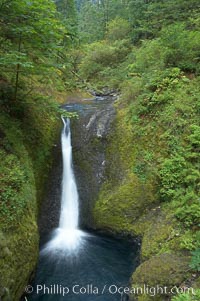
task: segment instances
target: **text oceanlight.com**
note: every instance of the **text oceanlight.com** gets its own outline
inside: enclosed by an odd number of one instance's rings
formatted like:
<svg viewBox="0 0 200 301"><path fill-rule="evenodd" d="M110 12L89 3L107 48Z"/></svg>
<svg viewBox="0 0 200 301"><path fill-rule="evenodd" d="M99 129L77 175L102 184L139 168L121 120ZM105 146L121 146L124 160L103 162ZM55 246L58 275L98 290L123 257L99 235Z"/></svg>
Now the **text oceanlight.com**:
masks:
<svg viewBox="0 0 200 301"><path fill-rule="evenodd" d="M139 295L143 295L143 294L151 296L162 295L175 295L181 293L190 293L195 295L195 289L186 287L181 288L176 286L172 287L162 286L157 285L153 287L148 285L137 287L130 287L132 288L126 287L118 286L114 284L110 285L105 285L101 287L96 286L92 284L88 284L83 286L76 284L74 286L70 287L57 284L49 285L42 284L38 284L35 288L29 285L25 288L26 293L31 294L31 293L51 295L60 295L64 297L69 294L82 295L96 295L109 294L113 295L118 294Z"/></svg>

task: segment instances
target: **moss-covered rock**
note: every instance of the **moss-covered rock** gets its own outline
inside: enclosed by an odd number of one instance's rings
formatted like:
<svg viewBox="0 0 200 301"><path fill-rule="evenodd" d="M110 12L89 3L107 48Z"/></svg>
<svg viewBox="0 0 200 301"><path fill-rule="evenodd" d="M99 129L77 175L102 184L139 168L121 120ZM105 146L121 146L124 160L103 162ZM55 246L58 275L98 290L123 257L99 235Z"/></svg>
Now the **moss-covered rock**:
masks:
<svg viewBox="0 0 200 301"><path fill-rule="evenodd" d="M119 232L121 231L128 232L134 231L134 227L132 226L139 218L144 212L144 207L146 211L147 209L155 200L152 194L151 187L150 185L141 183L137 177L132 173L125 182L115 188L110 185L105 185L99 196L95 209L94 214L94 218L96 222L97 227L114 229L114 231Z"/></svg>
<svg viewBox="0 0 200 301"><path fill-rule="evenodd" d="M29 279L35 268L37 262L39 246L39 236L37 223L38 211L45 182L51 163L51 153L53 145L58 134L58 120L56 116L57 113L54 106L47 102L45 104L35 101L30 100L19 103L19 108L23 111L21 106L25 106L24 110L26 113L22 119L21 115L14 117L2 111L0 114L0 130L2 138L0 144L0 159L1 163L0 170L1 177L0 178L0 248L0 299L3 301L19 301L20 296L24 293L24 289Z"/></svg>
<svg viewBox="0 0 200 301"><path fill-rule="evenodd" d="M174 286L178 286L189 276L188 269L189 258L180 254L170 253L172 254L164 253L163 254L151 257L150 259L144 262L137 268L132 277L131 282L131 286L136 288L139 287L144 287L149 288L149 293L146 289L146 293L142 293L138 300L141 301L146 300L144 301L151 300L165 300L166 297L170 296L170 291ZM164 287L167 287L166 292L164 291ZM155 296L153 288L156 290ZM152 292L151 293L150 288L152 288Z"/></svg>
<svg viewBox="0 0 200 301"><path fill-rule="evenodd" d="M133 168L135 163L136 153L136 148L132 147L137 144L134 140L130 124L126 119L128 113L126 108L122 107L117 109L117 115L113 123L111 131L108 138L106 153L106 174L105 172L106 179L101 188L94 210L94 219L96 227L101 228L114 232L124 232L138 235L142 235L143 229L143 221L140 225L138 221L139 221L157 201L154 191L153 178L149 178L146 182L142 181L134 172Z"/></svg>
<svg viewBox="0 0 200 301"><path fill-rule="evenodd" d="M29 211L26 216L23 216L21 221L17 228L4 234L4 236L1 232L1 237L3 237L3 247L1 243L0 250L1 255L0 264L1 275L0 284L0 295L3 301L8 300L19 300L31 275L31 274L35 268L38 256L38 248L39 238L37 226L36 221L36 216L33 211L32 213Z"/></svg>
<svg viewBox="0 0 200 301"><path fill-rule="evenodd" d="M180 233L175 220L172 215L167 216L167 212L161 210L161 206L153 209L154 213L154 217L151 221L149 225L144 232L142 241L141 254L141 259L146 260L157 254L161 254L161 253L170 251L171 250L179 250L179 239Z"/></svg>

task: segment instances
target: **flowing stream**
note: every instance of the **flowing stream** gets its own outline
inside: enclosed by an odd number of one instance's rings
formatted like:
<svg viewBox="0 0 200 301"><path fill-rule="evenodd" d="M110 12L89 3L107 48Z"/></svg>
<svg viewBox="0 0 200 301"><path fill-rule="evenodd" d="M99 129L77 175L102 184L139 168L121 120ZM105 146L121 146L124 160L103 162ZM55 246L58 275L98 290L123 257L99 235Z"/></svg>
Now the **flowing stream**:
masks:
<svg viewBox="0 0 200 301"><path fill-rule="evenodd" d="M61 140L63 164L62 189L61 196L61 208L58 228L53 232L48 242L42 246L36 275L29 292L26 296L24 300L41 301L96 301L116 301L125 300L122 296L122 287L127 287L132 271L134 270L136 263L134 259L137 253L137 249L133 242L113 238L91 232L86 232L79 229L79 199L76 182L73 170L70 123L69 119L62 118L64 124L61 136Z"/></svg>

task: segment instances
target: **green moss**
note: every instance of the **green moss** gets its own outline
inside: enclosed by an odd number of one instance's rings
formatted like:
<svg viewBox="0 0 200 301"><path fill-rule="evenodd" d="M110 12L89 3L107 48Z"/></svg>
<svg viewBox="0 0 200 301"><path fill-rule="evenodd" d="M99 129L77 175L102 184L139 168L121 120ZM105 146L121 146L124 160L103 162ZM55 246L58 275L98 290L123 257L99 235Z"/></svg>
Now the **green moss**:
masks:
<svg viewBox="0 0 200 301"><path fill-rule="evenodd" d="M167 216L167 211L162 211L160 207L157 208L153 209L155 212L155 217L145 231L142 241L141 254L142 260L148 259L157 254L161 254L165 252L170 252L173 250L177 251L180 250L179 238L180 236L180 230L177 226L175 218L171 215Z"/></svg>
<svg viewBox="0 0 200 301"><path fill-rule="evenodd" d="M126 119L127 115L127 110L123 107L117 110L117 115L112 127L110 135L108 139L108 143L106 155L106 176L107 180L102 187L94 209L94 218L96 226L101 228L108 229L115 232L123 232L141 235L144 224L139 222L139 221L146 211L156 202L156 198L153 192L153 185L151 179L145 182L140 179L137 175L133 173L132 166L134 166L136 150L133 146L135 144L130 124Z"/></svg>
<svg viewBox="0 0 200 301"><path fill-rule="evenodd" d="M120 107L120 109L116 103L117 114L112 126L108 140L108 144L106 152L106 158L110 165L107 165L106 173L107 177L115 186L121 183L123 178L129 173L131 168L134 164L135 160L136 149L132 146L136 143L133 138L132 125L128 122L127 117L128 111L126 107Z"/></svg>
<svg viewBox="0 0 200 301"><path fill-rule="evenodd" d="M170 253L172 254L163 253L163 254L151 257L151 258L143 263L137 268L132 277L131 282L131 287L144 287L144 285L154 288L158 286L163 288L166 287L169 291L173 286L177 286L185 280L186 280L189 275L188 270L188 262L189 258L180 254ZM155 296L148 296L140 297L139 300L164 300L165 297L167 297L168 293L164 293L158 291Z"/></svg>
<svg viewBox="0 0 200 301"><path fill-rule="evenodd" d="M33 163L33 168L37 191L37 200L41 199L44 185L46 180L48 176L48 171L52 163L52 149L54 145L58 138L59 132L59 123L61 125L60 117L57 111L57 105L55 101L47 97L41 97L41 96L36 99L30 100L24 104L26 111L23 121L21 125L23 133L24 138L24 143L29 154L29 156Z"/></svg>
<svg viewBox="0 0 200 301"><path fill-rule="evenodd" d="M38 256L38 242L39 238L35 215L32 211L28 211L26 216L22 216L21 222L19 223L17 228L3 234L1 232L1 236L5 242L5 246L0 245L0 251L1 255L0 262L1 277L0 286L1 296L3 301L10 296L10 300L14 300L18 301L24 290L24 288L29 279L32 272L35 268Z"/></svg>
<svg viewBox="0 0 200 301"><path fill-rule="evenodd" d="M0 172L2 176L0 180L1 189L0 194L0 212L1 210L0 221L1 229L7 231L11 228L18 226L24 213L29 209L36 213L36 205L35 201L36 195L35 179L31 160L23 142L23 134L17 121L11 121L8 115L0 115L0 129L4 134L4 139L2 139L0 153L0 159L1 163Z"/></svg>
<svg viewBox="0 0 200 301"><path fill-rule="evenodd" d="M112 228L118 232L121 230L126 232L133 231L133 227L132 226L134 223L143 213L144 208L151 206L154 201L150 185L141 183L137 177L132 173L121 185L114 188L110 185L105 185L99 196L95 209L94 214L94 218L98 226Z"/></svg>
<svg viewBox="0 0 200 301"><path fill-rule="evenodd" d="M0 148L0 159L1 163L0 172L2 176L0 178L0 230L0 299L4 301L18 301L20 297L24 292L24 288L28 282L37 262L39 245L39 237L37 223L38 210L44 188L44 184L48 174L49 169L51 165L52 149L58 134L58 121L56 113L55 106L47 102L45 104L39 101L28 100L19 104L20 111L24 109L26 113L23 117L20 115L16 117L9 115L4 112L0 112L0 133L1 137Z"/></svg>

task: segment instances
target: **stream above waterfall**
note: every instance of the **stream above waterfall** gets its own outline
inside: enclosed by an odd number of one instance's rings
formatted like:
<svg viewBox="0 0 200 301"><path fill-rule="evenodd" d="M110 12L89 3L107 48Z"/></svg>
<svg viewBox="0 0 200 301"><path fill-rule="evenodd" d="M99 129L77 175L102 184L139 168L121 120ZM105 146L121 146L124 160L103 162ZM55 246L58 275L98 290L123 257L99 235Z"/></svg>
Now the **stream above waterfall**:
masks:
<svg viewBox="0 0 200 301"><path fill-rule="evenodd" d="M59 218L53 230L41 236L41 248L38 266L33 282L27 291L26 300L31 301L96 301L117 301L126 300L122 295L123 288L128 286L130 277L137 264L138 247L136 243L130 240L115 238L92 231L83 231L80 226L79 217L82 213L79 206L81 192L77 187L72 160L73 154L71 140L71 132L69 120L63 119L63 129L61 135L62 165L63 169L60 195L57 204L60 208ZM105 127L109 125L108 121L109 117L108 112L112 111L111 105L109 101L95 102L85 105L75 104L64 106L68 110L78 110L83 115L87 117L84 126L86 132L90 129L100 140L105 134ZM52 213L47 211L41 216L47 216ZM85 205L83 199L81 208ZM94 120L99 120L96 125Z"/></svg>

